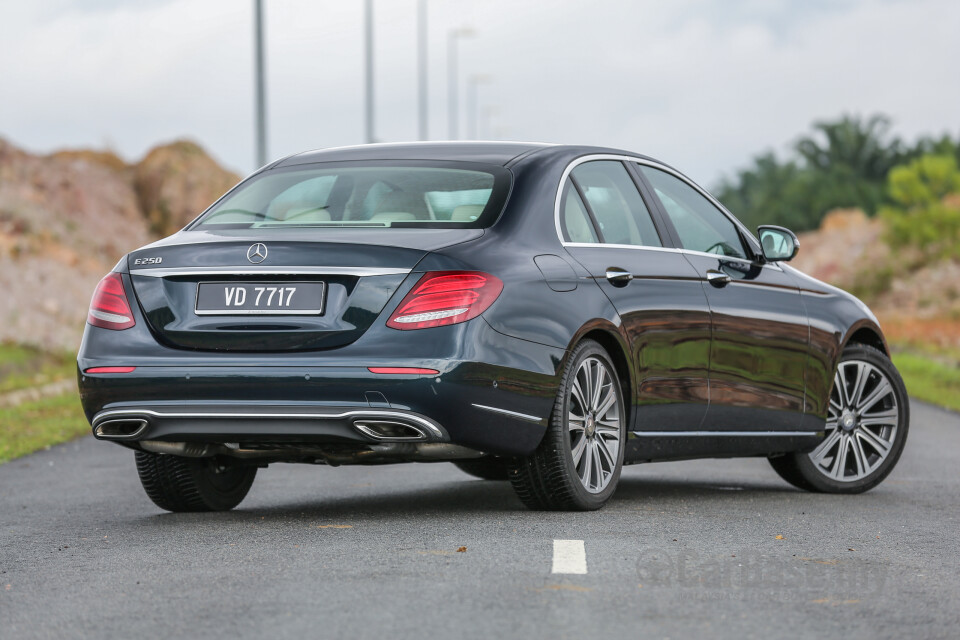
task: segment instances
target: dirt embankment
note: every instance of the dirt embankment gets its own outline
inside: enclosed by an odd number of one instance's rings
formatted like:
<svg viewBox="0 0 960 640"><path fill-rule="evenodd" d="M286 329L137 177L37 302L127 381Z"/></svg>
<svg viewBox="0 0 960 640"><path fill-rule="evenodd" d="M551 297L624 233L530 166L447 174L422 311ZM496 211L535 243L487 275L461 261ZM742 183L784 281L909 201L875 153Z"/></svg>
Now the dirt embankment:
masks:
<svg viewBox="0 0 960 640"><path fill-rule="evenodd" d="M152 149L140 162L129 164L110 152L82 150L63 151L46 156L30 154L0 139L0 334L0 341L23 342L47 348L77 348L89 300L97 281L112 268L123 254L183 226L238 180L237 176L223 169L196 144L184 140Z"/></svg>
<svg viewBox="0 0 960 640"><path fill-rule="evenodd" d="M0 139L0 340L27 343L46 348L77 349L91 293L98 280L127 252L184 226L239 179L219 166L200 146L185 140L153 148L140 162L129 164L109 151L71 150L44 156L30 154ZM826 216L819 230L800 235L801 251L793 264L811 275L856 293L873 307L891 339L930 343L960 349L960 257L921 267L916 255L894 254L884 240L884 224L856 210L837 210Z"/></svg>
<svg viewBox="0 0 960 640"><path fill-rule="evenodd" d="M960 256L930 263L911 251L894 252L885 241L886 227L881 220L869 218L860 209L831 211L823 220L819 230L800 235L801 250L793 264L808 274L855 293L871 306L890 340L930 344L947 348L960 348Z"/></svg>

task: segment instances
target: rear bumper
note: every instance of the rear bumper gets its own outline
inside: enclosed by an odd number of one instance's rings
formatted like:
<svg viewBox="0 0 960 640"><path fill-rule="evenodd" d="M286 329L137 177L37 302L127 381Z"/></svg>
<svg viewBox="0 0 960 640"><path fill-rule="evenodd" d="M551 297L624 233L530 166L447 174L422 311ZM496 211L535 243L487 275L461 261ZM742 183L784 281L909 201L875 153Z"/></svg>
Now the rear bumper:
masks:
<svg viewBox="0 0 960 640"><path fill-rule="evenodd" d="M482 319L470 333L437 341L438 347L456 341L481 361L433 357L393 358L349 355L346 348L335 354L246 357L234 354L189 353L161 348L141 363L129 355L92 356L89 349L81 349L79 383L83 408L97 438L128 442L149 441L263 444L277 443L371 444L387 442L448 443L499 455L527 455L538 446L546 427L559 382L555 372L565 353L561 350L496 334ZM436 375L371 373L368 366L425 367L440 371ZM113 365L137 366L129 373L85 374L85 369ZM377 432L377 421L395 422L406 437L396 438ZM478 353L479 346L495 341L497 346ZM439 339L446 328L435 330ZM88 326L87 331L105 331Z"/></svg>
<svg viewBox="0 0 960 640"><path fill-rule="evenodd" d="M449 442L449 434L433 420L413 412L387 409L359 409L355 407L333 407L236 405L155 405L151 407L132 406L101 411L91 421L94 436L104 440L123 441L242 442L254 440L260 443L332 443L347 442L370 443L393 442Z"/></svg>

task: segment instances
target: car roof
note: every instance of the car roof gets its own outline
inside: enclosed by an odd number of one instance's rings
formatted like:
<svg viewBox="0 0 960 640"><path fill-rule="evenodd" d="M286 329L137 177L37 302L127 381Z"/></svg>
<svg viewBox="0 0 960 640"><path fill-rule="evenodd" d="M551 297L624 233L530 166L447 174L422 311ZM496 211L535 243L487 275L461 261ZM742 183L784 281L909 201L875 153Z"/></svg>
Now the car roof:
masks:
<svg viewBox="0 0 960 640"><path fill-rule="evenodd" d="M324 162L382 160L426 160L479 162L504 166L509 165L523 157L544 151L552 151L550 155L569 156L571 152L590 153L611 153L645 157L638 154L610 148L551 144L547 143L515 142L448 141L443 142L382 143L332 148L304 152L287 157L273 164L272 167L279 167Z"/></svg>

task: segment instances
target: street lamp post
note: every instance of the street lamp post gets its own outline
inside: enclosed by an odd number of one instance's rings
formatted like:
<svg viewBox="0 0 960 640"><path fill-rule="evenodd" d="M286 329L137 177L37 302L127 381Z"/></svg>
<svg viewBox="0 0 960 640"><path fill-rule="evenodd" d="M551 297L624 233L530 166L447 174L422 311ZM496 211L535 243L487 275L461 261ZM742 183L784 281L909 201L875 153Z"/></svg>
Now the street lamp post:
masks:
<svg viewBox="0 0 960 640"><path fill-rule="evenodd" d="M265 73L263 35L263 13L262 0L254 0L255 58L255 111L256 164L258 168L266 164L267 153L266 124Z"/></svg>
<svg viewBox="0 0 960 640"><path fill-rule="evenodd" d="M475 74L468 77L467 94L468 132L468 138L474 140L478 139L478 85L492 82L492 76L485 74Z"/></svg>
<svg viewBox="0 0 960 640"><path fill-rule="evenodd" d="M498 115L500 111L498 106L494 105L485 105L481 112L481 119L479 127L479 133L482 139L489 139L493 137L491 131L491 122L494 117Z"/></svg>
<svg viewBox="0 0 960 640"><path fill-rule="evenodd" d="M374 82L373 77L374 71L373 48L373 0L366 0L365 7L365 140L368 144L374 142Z"/></svg>
<svg viewBox="0 0 960 640"><path fill-rule="evenodd" d="M459 109L458 100L459 94L457 60L457 47L458 39L462 37L472 37L475 33L471 28L467 27L453 28L448 33L448 88L449 92L448 101L448 117L449 137L452 141L458 139Z"/></svg>
<svg viewBox="0 0 960 640"><path fill-rule="evenodd" d="M419 0L418 5L418 111L418 135L420 141L428 140L428 101L427 78L428 72L427 49L427 0Z"/></svg>

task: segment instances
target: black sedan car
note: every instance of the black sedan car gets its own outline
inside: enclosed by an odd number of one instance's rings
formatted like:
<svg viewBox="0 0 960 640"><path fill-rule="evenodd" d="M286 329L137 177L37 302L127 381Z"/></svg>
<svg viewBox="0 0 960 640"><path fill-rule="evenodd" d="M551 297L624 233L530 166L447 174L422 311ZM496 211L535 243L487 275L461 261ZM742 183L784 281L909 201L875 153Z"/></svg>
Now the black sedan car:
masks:
<svg viewBox="0 0 960 640"><path fill-rule="evenodd" d="M641 155L606 148L512 143L428 143L366 146L303 153L272 163L241 182L181 232L126 255L95 289L78 361L82 404L95 436L133 449L142 485L155 504L170 511L230 510L245 497L258 469L280 461L335 465L451 461L473 476L510 481L524 504L536 509L597 509L613 495L625 463L721 456L765 456L783 479L806 490L844 493L865 492L889 474L902 452L908 429L908 399L875 317L861 301L786 265L799 249L796 237L783 227L759 227L757 238L705 191L670 166Z"/></svg>

